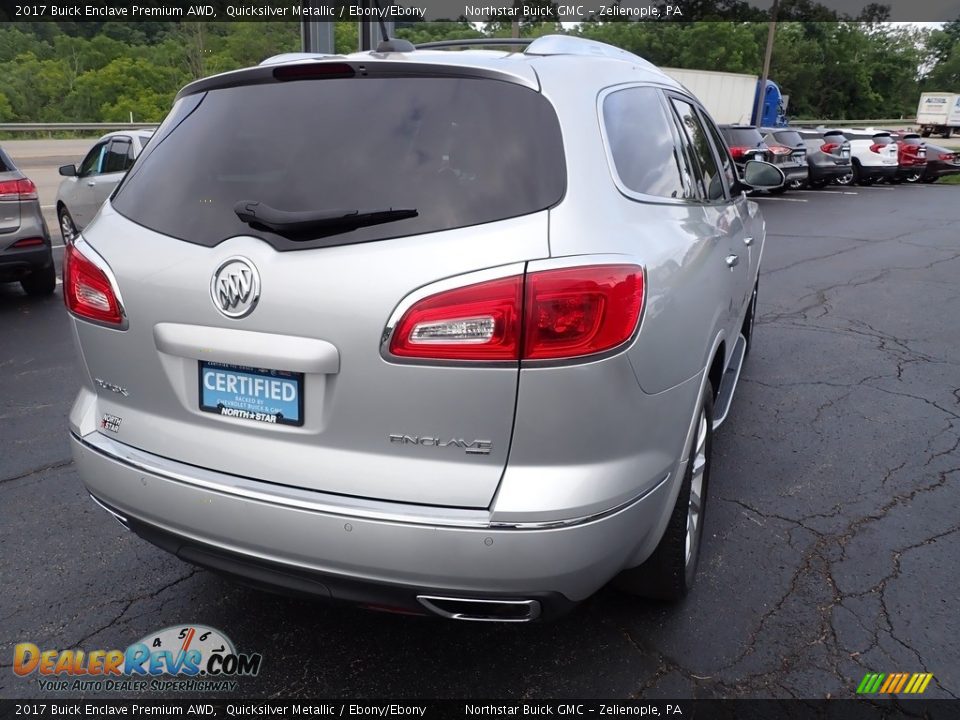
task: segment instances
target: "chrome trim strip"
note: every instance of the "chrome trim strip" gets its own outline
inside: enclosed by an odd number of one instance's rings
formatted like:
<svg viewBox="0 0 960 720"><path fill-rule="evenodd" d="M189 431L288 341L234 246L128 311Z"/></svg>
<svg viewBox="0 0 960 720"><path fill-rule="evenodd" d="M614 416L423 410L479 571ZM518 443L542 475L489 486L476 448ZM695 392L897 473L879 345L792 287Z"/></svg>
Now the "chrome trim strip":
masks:
<svg viewBox="0 0 960 720"><path fill-rule="evenodd" d="M117 520L125 529L130 530L128 519L102 502L91 493L88 493L89 497L101 508L107 512Z"/></svg>
<svg viewBox="0 0 960 720"><path fill-rule="evenodd" d="M649 489L614 507L576 518L530 522L497 522L492 520L490 511L415 505L335 495L240 477L174 461L133 448L94 431L83 437L71 432L72 437L84 447L106 458L123 464L136 470L168 480L243 499L353 519L476 530L540 530L568 527L590 523L625 510L655 491L670 478L670 473Z"/></svg>
<svg viewBox="0 0 960 720"><path fill-rule="evenodd" d="M416 600L433 613L448 619L479 622L521 623L534 621L541 616L541 608L539 600L494 600L483 598L448 597L424 595L418 595ZM517 618L507 618L491 617L448 611L437 606L433 601L460 603L482 604L494 606L512 606L519 607L524 606L528 608L528 616Z"/></svg>

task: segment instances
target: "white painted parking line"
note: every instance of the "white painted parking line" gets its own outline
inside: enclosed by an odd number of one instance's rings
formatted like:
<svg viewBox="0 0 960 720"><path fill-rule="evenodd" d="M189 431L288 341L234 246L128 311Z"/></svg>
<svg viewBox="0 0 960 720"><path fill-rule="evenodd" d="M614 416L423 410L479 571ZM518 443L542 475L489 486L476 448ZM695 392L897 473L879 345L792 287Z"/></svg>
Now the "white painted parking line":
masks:
<svg viewBox="0 0 960 720"><path fill-rule="evenodd" d="M56 285L58 286L62 285L62 281L61 277L58 276L56 280Z"/></svg>
<svg viewBox="0 0 960 720"><path fill-rule="evenodd" d="M41 205L41 209L47 210L48 209L55 209L56 207L56 205Z"/></svg>
<svg viewBox="0 0 960 720"><path fill-rule="evenodd" d="M884 191L888 192L897 190L894 188L886 187L866 186L861 186L861 189L875 191Z"/></svg>
<svg viewBox="0 0 960 720"><path fill-rule="evenodd" d="M818 195L855 195L858 193L854 192L837 190L791 190L790 193L804 193Z"/></svg>
<svg viewBox="0 0 960 720"><path fill-rule="evenodd" d="M793 198L775 197L765 196L758 196L750 199L759 200L780 201L806 203L809 201L805 199Z"/></svg>

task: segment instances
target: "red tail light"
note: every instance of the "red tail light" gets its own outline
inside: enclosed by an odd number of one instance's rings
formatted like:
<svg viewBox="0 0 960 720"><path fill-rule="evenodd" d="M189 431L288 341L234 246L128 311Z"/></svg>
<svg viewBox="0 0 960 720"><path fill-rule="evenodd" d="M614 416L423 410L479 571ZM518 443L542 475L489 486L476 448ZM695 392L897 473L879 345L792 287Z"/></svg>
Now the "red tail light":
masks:
<svg viewBox="0 0 960 720"><path fill-rule="evenodd" d="M73 245L67 245L65 249L63 276L63 287L65 302L69 311L79 317L117 326L122 325L123 319L120 304L112 285L105 273L85 256Z"/></svg>
<svg viewBox="0 0 960 720"><path fill-rule="evenodd" d="M872 143L869 149L871 152L878 153L886 146L874 143L873 145Z"/></svg>
<svg viewBox="0 0 960 720"><path fill-rule="evenodd" d="M940 156L940 160L944 162L954 162L955 158L955 156L956 155L947 153L948 154L941 154Z"/></svg>
<svg viewBox="0 0 960 720"><path fill-rule="evenodd" d="M617 347L631 338L637 327L644 301L643 269L634 265L594 265L542 271L508 277L439 293L419 301L406 311L395 327L390 344L390 353L401 357L435 359L507 361L575 358L595 354Z"/></svg>
<svg viewBox="0 0 960 720"><path fill-rule="evenodd" d="M0 201L21 200L33 200L38 199L38 194L36 185L30 180L26 178L0 182Z"/></svg>
<svg viewBox="0 0 960 720"><path fill-rule="evenodd" d="M731 155L733 159L741 159L749 148L741 146L733 146L729 148Z"/></svg>
<svg viewBox="0 0 960 720"><path fill-rule="evenodd" d="M770 145L769 150L775 155L780 156L784 155L788 155L793 151L789 148L784 146L778 145Z"/></svg>
<svg viewBox="0 0 960 720"><path fill-rule="evenodd" d="M840 143L835 143L829 142L822 144L820 150L825 153L833 153L840 148Z"/></svg>

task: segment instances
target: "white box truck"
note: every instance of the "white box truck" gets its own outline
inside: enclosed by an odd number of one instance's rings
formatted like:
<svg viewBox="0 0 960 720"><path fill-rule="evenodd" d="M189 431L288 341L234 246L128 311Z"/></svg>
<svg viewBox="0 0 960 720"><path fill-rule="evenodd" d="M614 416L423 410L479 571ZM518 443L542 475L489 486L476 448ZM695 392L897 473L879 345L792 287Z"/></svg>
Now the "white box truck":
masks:
<svg viewBox="0 0 960 720"><path fill-rule="evenodd" d="M919 102L916 119L920 134L924 137L928 137L932 134L939 134L946 138L950 137L954 129L960 129L960 94L931 92L922 94Z"/></svg>
<svg viewBox="0 0 960 720"><path fill-rule="evenodd" d="M668 75L687 88L704 106L718 124L750 124L754 113L758 77L753 75L689 69L669 68L660 68Z"/></svg>

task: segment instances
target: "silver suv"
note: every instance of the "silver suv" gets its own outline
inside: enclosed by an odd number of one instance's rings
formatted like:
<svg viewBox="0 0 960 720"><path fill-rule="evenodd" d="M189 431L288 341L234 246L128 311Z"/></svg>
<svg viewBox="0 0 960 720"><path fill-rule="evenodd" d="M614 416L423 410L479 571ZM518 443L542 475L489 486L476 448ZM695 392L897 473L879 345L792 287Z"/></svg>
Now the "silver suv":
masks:
<svg viewBox="0 0 960 720"><path fill-rule="evenodd" d="M743 190L779 185L784 175L766 163L751 163L741 181L713 121L693 97L648 62L610 46L564 37L543 37L519 52L422 50L394 40L377 52L342 56L290 55L190 84L111 198L67 251L64 286L87 376L69 418L75 464L92 497L129 529L181 558L259 585L394 611L469 620L526 621L559 614L615 578L628 591L664 598L682 597L693 581L702 533L713 431L726 417L753 327L765 222Z"/></svg>

